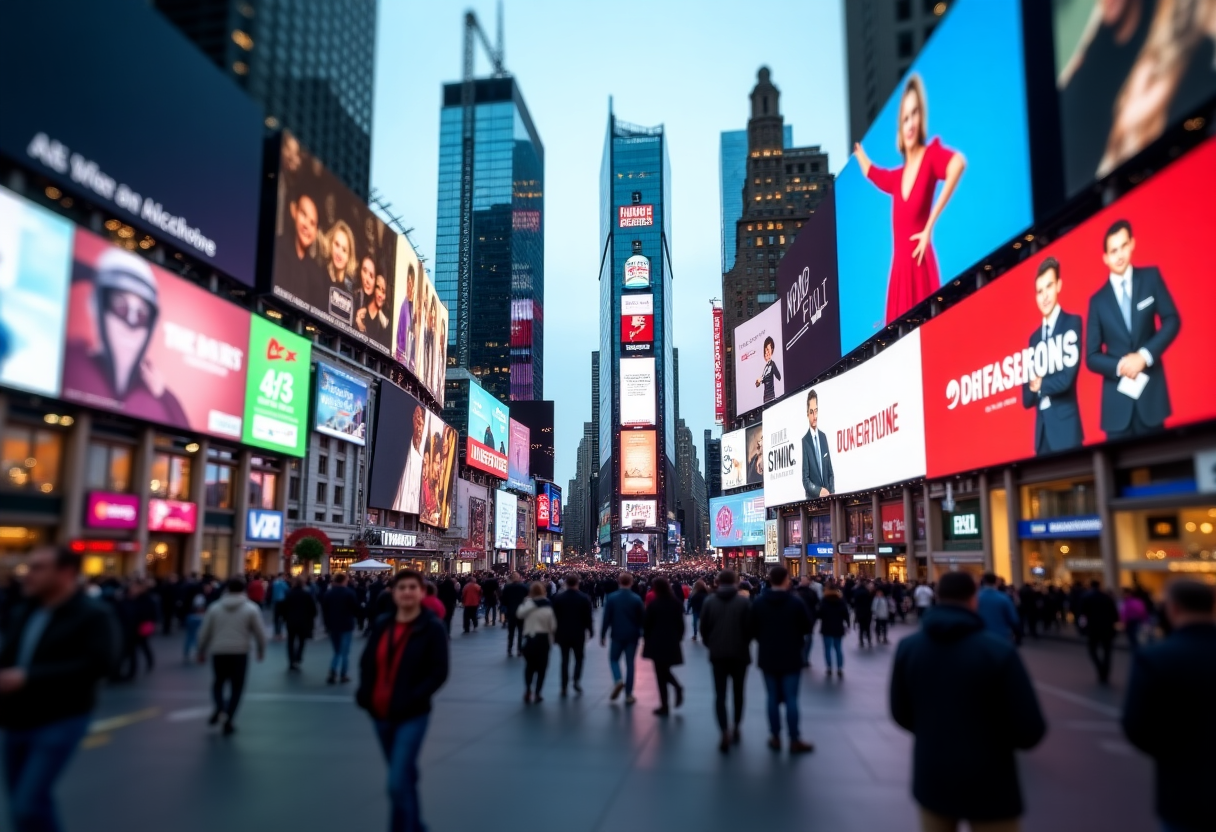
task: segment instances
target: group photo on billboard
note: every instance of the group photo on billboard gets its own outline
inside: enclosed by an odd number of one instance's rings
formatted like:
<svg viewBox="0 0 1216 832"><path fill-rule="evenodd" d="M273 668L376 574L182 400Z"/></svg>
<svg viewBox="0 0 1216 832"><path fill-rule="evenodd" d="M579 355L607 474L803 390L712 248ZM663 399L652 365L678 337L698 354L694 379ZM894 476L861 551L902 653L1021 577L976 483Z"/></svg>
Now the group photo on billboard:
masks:
<svg viewBox="0 0 1216 832"><path fill-rule="evenodd" d="M734 361L736 396L736 415L745 414L783 397L787 388L783 371L785 362L783 346L781 301L775 303L734 329Z"/></svg>
<svg viewBox="0 0 1216 832"><path fill-rule="evenodd" d="M441 529L450 526L455 497L458 460L458 432L410 395L389 382L380 384L376 420L377 428L369 485L369 506L415 514L421 522Z"/></svg>
<svg viewBox="0 0 1216 832"><path fill-rule="evenodd" d="M783 356L784 385L786 390L798 390L809 384L819 375L834 365L841 358L839 286L837 268L835 202L831 196L822 200L778 265L777 277L778 305L781 310L781 345Z"/></svg>
<svg viewBox="0 0 1216 832"><path fill-rule="evenodd" d="M369 382L328 363L317 361L316 402L314 428L317 432L361 446L366 443L366 411L368 400Z"/></svg>
<svg viewBox="0 0 1216 832"><path fill-rule="evenodd" d="M392 353L395 359L411 372L442 406L443 402L449 319L448 309L439 299L437 292L418 256L407 238L399 236L396 245L396 289L397 305L387 312L393 321Z"/></svg>
<svg viewBox="0 0 1216 832"><path fill-rule="evenodd" d="M468 421L466 463L470 466L507 480L509 471L508 457L509 425L509 408L477 384L469 384Z"/></svg>

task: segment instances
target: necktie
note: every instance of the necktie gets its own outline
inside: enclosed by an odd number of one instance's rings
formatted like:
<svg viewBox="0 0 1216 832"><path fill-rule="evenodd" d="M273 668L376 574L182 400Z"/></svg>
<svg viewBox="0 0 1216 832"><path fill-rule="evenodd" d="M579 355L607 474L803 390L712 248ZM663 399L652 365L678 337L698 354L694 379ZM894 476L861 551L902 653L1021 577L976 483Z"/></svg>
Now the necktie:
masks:
<svg viewBox="0 0 1216 832"><path fill-rule="evenodd" d="M1124 279L1121 284L1120 301L1120 306L1124 322L1130 335L1132 326L1131 315L1130 280Z"/></svg>
<svg viewBox="0 0 1216 832"><path fill-rule="evenodd" d="M812 433L813 443L815 451L816 457L816 465L818 466L821 455L819 450L818 435L817 431Z"/></svg>

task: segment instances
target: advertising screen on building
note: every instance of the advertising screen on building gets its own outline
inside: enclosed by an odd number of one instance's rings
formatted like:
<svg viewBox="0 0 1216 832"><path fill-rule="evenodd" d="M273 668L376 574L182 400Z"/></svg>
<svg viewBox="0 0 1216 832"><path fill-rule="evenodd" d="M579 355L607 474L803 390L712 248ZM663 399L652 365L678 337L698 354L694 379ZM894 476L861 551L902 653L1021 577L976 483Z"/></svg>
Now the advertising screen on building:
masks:
<svg viewBox="0 0 1216 832"><path fill-rule="evenodd" d="M655 358L620 358L620 422L622 426L650 426L656 424L656 395Z"/></svg>
<svg viewBox="0 0 1216 832"><path fill-rule="evenodd" d="M534 491L530 472L531 434L529 427L513 419L509 419L509 434L508 487L531 494Z"/></svg>
<svg viewBox="0 0 1216 832"><path fill-rule="evenodd" d="M246 444L302 458L307 448L310 378L311 342L254 314L250 319L249 349L243 430L243 440Z"/></svg>
<svg viewBox="0 0 1216 832"><path fill-rule="evenodd" d="M921 386L921 343L918 329L859 366L764 411L764 492L766 505L771 507L838 494L850 493L925 475L924 415Z"/></svg>
<svg viewBox="0 0 1216 832"><path fill-rule="evenodd" d="M722 425L725 421L724 364L723 349L724 351L723 318L724 314L721 307L715 307L712 312L713 330L714 403L715 415L715 424Z"/></svg>
<svg viewBox="0 0 1216 832"><path fill-rule="evenodd" d="M1070 196L1116 169L1216 95L1216 66L1213 62L1213 14L1210 3L1169 0L1115 3L1092 0L1052 0L1055 61L1064 154L1065 188Z"/></svg>
<svg viewBox="0 0 1216 832"><path fill-rule="evenodd" d="M709 502L710 540L712 547L760 546L764 544L765 503L763 491L757 491L737 495L713 498Z"/></svg>
<svg viewBox="0 0 1216 832"><path fill-rule="evenodd" d="M880 509L880 516L883 542L890 543L902 543L906 541L906 533L904 507L902 503L896 504L883 504Z"/></svg>
<svg viewBox="0 0 1216 832"><path fill-rule="evenodd" d="M1127 438L1216 417L1216 387L1212 383L1211 363L1216 351L1216 275L1208 249L1216 223L1216 205L1199 182L1216 182L1216 141L1210 140L990 284L922 327L926 446L930 477L1069 450L1118 438Z"/></svg>
<svg viewBox="0 0 1216 832"><path fill-rule="evenodd" d="M623 286L627 289L640 289L649 288L651 284L651 269L649 259L643 255L633 255L626 260L624 267Z"/></svg>
<svg viewBox="0 0 1216 832"><path fill-rule="evenodd" d="M621 525L626 528L632 528L639 520L643 526L649 528L654 528L658 525L657 500L621 500Z"/></svg>
<svg viewBox="0 0 1216 832"><path fill-rule="evenodd" d="M1020 0L962 0L953 3L836 180L837 251L840 280L841 352L846 354L889 325L961 272L1031 225L1033 218Z"/></svg>
<svg viewBox="0 0 1216 832"><path fill-rule="evenodd" d="M746 485L747 479L747 460L744 429L722 434L721 442L721 487L725 490L740 488Z"/></svg>
<svg viewBox="0 0 1216 832"><path fill-rule="evenodd" d="M55 398L59 395L69 280L71 271L74 228L72 223L23 199L9 190L0 188L0 385Z"/></svg>
<svg viewBox="0 0 1216 832"><path fill-rule="evenodd" d="M164 426L238 440L243 438L246 373L250 330L249 313L211 293L85 231L77 228L69 302L62 398Z"/></svg>
<svg viewBox="0 0 1216 832"><path fill-rule="evenodd" d="M546 497L547 513L547 522L543 527L552 532L561 533L563 529L562 518L562 492L560 487L550 483L544 483L542 489Z"/></svg>
<svg viewBox="0 0 1216 832"><path fill-rule="evenodd" d="M377 402L376 431L369 483L369 506L386 509L418 515L420 523L447 529L452 519L458 467L458 432L409 394L389 382L381 382Z"/></svg>
<svg viewBox="0 0 1216 832"><path fill-rule="evenodd" d="M508 479L509 408L478 385L470 383L466 463L470 466L503 479Z"/></svg>
<svg viewBox="0 0 1216 832"><path fill-rule="evenodd" d="M198 507L196 503L169 499L151 498L148 504L148 530L152 532L183 533L191 533L196 530L198 521Z"/></svg>
<svg viewBox="0 0 1216 832"><path fill-rule="evenodd" d="M620 493L628 495L652 495L657 493L657 467L656 434L652 429L639 431L623 431L620 435L621 461L621 480Z"/></svg>
<svg viewBox="0 0 1216 832"><path fill-rule="evenodd" d="M777 283L781 320L784 382L786 391L802 389L840 359L840 304L836 250L836 220L834 199L828 198L820 202L813 215L804 225L793 244L778 264Z"/></svg>
<svg viewBox="0 0 1216 832"><path fill-rule="evenodd" d="M618 207L619 228L642 227L654 225L654 213L652 204L637 204L635 205L623 205Z"/></svg>
<svg viewBox="0 0 1216 832"><path fill-rule="evenodd" d="M746 466L745 471L746 485L754 485L761 484L764 480L764 434L762 421L759 421L745 428L745 452Z"/></svg>
<svg viewBox="0 0 1216 832"><path fill-rule="evenodd" d="M651 536L644 534L621 534L621 546L625 553L627 566L647 565L650 561Z"/></svg>
<svg viewBox="0 0 1216 832"><path fill-rule="evenodd" d="M652 353L653 349L654 333L653 294L626 294L621 297L621 350L624 355L643 355Z"/></svg>
<svg viewBox="0 0 1216 832"><path fill-rule="evenodd" d="M783 397L787 388L784 373L785 364L783 346L781 301L774 304L734 329L734 354L736 415L743 415Z"/></svg>
<svg viewBox="0 0 1216 832"><path fill-rule="evenodd" d="M316 402L314 428L317 432L361 446L366 442L366 416L369 388L369 382L328 363L317 361Z"/></svg>
<svg viewBox="0 0 1216 832"><path fill-rule="evenodd" d="M85 524L86 528L121 529L134 529L138 527L140 510L140 498L136 495L95 491L90 491L87 497Z"/></svg>
<svg viewBox="0 0 1216 832"><path fill-rule="evenodd" d="M518 505L518 501L515 495L505 491L496 491L495 528L494 536L495 540L494 547L500 549L516 549L516 516Z"/></svg>
<svg viewBox="0 0 1216 832"><path fill-rule="evenodd" d="M393 335L391 346L393 357L415 376L442 407L444 398L444 380L448 337L449 311L439 299L436 289L408 239L399 235L396 242L395 304L384 311L386 317L391 318ZM373 327L368 316L356 314L356 329L363 323L369 333L379 329L378 323Z"/></svg>

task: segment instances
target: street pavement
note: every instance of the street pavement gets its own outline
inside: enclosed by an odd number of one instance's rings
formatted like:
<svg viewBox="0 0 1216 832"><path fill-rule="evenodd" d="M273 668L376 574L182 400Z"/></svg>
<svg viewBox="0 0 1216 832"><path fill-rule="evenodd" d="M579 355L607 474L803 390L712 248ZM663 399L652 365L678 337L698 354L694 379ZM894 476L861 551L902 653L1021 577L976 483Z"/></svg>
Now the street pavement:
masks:
<svg viewBox="0 0 1216 832"><path fill-rule="evenodd" d="M892 644L859 651L854 633L847 639L844 680L825 679L819 639L801 691L803 735L817 746L813 754L793 758L768 750L762 679L754 668L749 674L742 744L725 757L718 753L710 671L703 646L685 640L685 664L675 671L688 690L684 707L665 720L652 715L658 698L650 663L638 658L637 705L609 702L611 682L605 650L590 642L581 697L558 698L558 652L554 650L541 706L522 703L523 660L506 658L504 629L492 628L462 635L458 615L453 627L452 674L437 700L421 759L423 815L431 830L526 830L530 832L639 832L683 830L816 830L910 832L918 828L910 790L911 738L890 720L885 697L895 641L913 631L914 623L893 627ZM353 705L353 687L325 684L330 648L323 635L308 645L302 673L287 673L283 642L273 643L263 664L253 665L234 736L225 738L205 723L210 712L208 667L182 663L180 637L156 637L157 669L133 683L106 687L90 736L60 784L59 800L68 832L159 832L377 830L387 826L385 768L366 715ZM1023 651L1049 722L1049 734L1040 747L1021 757L1027 812L1023 828L1036 832L1153 829L1151 765L1124 741L1117 722L1128 657L1118 650L1111 689L1098 686L1083 647L1062 641L1028 642ZM351 654L354 667L364 643L358 638Z"/></svg>

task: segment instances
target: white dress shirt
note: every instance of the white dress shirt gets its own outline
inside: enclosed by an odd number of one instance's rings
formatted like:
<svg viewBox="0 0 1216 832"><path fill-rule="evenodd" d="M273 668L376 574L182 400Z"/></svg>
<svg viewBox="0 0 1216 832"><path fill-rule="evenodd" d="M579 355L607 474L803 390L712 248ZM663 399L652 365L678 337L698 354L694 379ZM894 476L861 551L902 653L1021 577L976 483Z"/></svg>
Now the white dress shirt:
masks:
<svg viewBox="0 0 1216 832"><path fill-rule="evenodd" d="M1041 332L1043 341L1046 342L1054 333L1056 324L1060 315L1061 309L1057 302L1050 314L1043 319ZM1049 409L1051 405L1050 396L1043 394L1040 389L1040 398L1039 409L1044 410Z"/></svg>

